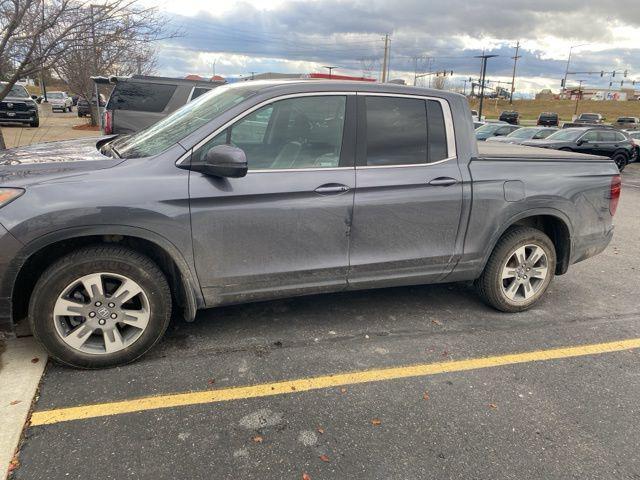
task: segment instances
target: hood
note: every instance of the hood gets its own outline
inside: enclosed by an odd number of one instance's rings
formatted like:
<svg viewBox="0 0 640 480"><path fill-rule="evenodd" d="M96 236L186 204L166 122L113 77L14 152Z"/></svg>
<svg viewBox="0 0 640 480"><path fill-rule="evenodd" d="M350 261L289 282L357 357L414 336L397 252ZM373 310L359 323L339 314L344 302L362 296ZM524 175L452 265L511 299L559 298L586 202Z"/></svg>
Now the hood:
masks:
<svg viewBox="0 0 640 480"><path fill-rule="evenodd" d="M487 138L487 141L490 142L513 143L516 143L516 139L512 138L508 138L507 136L497 136L495 137L491 137Z"/></svg>
<svg viewBox="0 0 640 480"><path fill-rule="evenodd" d="M547 147L567 143L565 142L560 142L556 140L540 139L530 139L532 140L527 140L520 143L523 145L532 146Z"/></svg>
<svg viewBox="0 0 640 480"><path fill-rule="evenodd" d="M97 145L104 140L111 137L97 137L65 141L44 143L0 151L0 186L22 186L26 184L90 170L97 170L111 167L121 163L122 159L105 156L98 149Z"/></svg>

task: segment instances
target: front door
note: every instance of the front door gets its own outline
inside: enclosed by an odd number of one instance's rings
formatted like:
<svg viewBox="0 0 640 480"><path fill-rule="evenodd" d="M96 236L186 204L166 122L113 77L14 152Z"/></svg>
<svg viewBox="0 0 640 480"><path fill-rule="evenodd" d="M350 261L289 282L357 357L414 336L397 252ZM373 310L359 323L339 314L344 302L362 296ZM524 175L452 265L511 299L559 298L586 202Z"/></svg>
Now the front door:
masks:
<svg viewBox="0 0 640 480"><path fill-rule="evenodd" d="M462 179L456 157L452 120L448 104L444 101L419 97L358 95L358 154L356 176L356 189L350 260L349 284L358 287L369 283L406 284L434 280L441 276L453 257L462 207Z"/></svg>
<svg viewBox="0 0 640 480"><path fill-rule="evenodd" d="M346 284L349 248L349 228L352 215L355 181L354 158L354 127L348 127L355 119L348 111L355 110L355 96L322 94L273 101L250 113L193 152L192 161L197 162L213 145L230 144L242 148L247 156L249 171L245 178L218 178L192 172L190 178L191 215L196 269L208 304L271 297L277 292L286 295L344 288Z"/></svg>

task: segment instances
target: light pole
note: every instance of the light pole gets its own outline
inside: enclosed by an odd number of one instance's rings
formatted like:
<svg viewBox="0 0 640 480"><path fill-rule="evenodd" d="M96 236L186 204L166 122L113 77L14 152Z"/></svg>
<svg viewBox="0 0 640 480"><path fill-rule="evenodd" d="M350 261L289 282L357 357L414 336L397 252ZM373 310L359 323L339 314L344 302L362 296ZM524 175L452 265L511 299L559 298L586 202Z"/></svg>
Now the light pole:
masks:
<svg viewBox="0 0 640 480"><path fill-rule="evenodd" d="M563 83L563 96L566 96L566 88L567 78L569 70L572 52L573 49L576 48L589 45L590 44L586 43L584 44L574 45L570 47L570 49L565 72Z"/></svg>
<svg viewBox="0 0 640 480"><path fill-rule="evenodd" d="M582 88L581 88L584 81L585 80L579 80L579 84L578 91L576 98L576 102L574 114L575 115L577 116L578 110L579 100L581 99L582 93Z"/></svg>
<svg viewBox="0 0 640 480"><path fill-rule="evenodd" d="M322 67L328 69L329 73L329 79L333 78L332 77L332 70L333 70L340 67L337 66L326 66Z"/></svg>

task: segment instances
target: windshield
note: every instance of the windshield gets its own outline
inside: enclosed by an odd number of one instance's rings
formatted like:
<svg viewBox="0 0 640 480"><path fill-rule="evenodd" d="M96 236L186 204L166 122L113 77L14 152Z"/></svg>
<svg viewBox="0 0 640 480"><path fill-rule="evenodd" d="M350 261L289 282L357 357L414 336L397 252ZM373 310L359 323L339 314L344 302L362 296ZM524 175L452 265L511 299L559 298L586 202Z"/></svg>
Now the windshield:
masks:
<svg viewBox="0 0 640 480"><path fill-rule="evenodd" d="M511 138L528 139L533 138L533 136L540 130L536 128L521 128L519 129L514 131L508 135L507 136Z"/></svg>
<svg viewBox="0 0 640 480"><path fill-rule="evenodd" d="M491 124L486 124L476 129L476 133L492 133L506 124L502 123L493 123Z"/></svg>
<svg viewBox="0 0 640 480"><path fill-rule="evenodd" d="M597 120L599 117L599 115L597 114L581 114L579 118L583 120Z"/></svg>
<svg viewBox="0 0 640 480"><path fill-rule="evenodd" d="M50 99L59 99L63 98L63 94L60 92L49 92L46 96Z"/></svg>
<svg viewBox="0 0 640 480"><path fill-rule="evenodd" d="M585 130L571 129L567 129L565 130L561 130L547 137L547 140L568 141L573 141L577 139Z"/></svg>
<svg viewBox="0 0 640 480"><path fill-rule="evenodd" d="M618 118L617 122L620 123L636 123L636 119L635 118L627 117L620 117L622 118Z"/></svg>
<svg viewBox="0 0 640 480"><path fill-rule="evenodd" d="M24 87L19 85L14 85L10 90L8 94L7 93L7 97L20 98L29 98L29 94L28 93Z"/></svg>
<svg viewBox="0 0 640 480"><path fill-rule="evenodd" d="M257 93L259 87L255 85L244 85L242 86L221 86L201 96L177 110L167 117L148 128L129 136L119 138L110 145L121 158L131 158L152 156L159 154L197 130L224 112Z"/></svg>

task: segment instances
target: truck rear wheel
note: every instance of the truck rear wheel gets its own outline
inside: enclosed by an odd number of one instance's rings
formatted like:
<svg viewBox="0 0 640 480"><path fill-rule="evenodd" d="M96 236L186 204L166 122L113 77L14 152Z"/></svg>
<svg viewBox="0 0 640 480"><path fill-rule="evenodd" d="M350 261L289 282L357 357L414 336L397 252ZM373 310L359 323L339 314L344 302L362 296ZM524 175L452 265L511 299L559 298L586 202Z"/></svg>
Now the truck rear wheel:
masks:
<svg viewBox="0 0 640 480"><path fill-rule="evenodd" d="M544 232L530 227L512 227L500 238L491 255L480 278L476 282L476 286L481 297L485 303L503 312L517 312L526 310L539 301L546 291L554 276L556 265L556 252L552 241Z"/></svg>
<svg viewBox="0 0 640 480"><path fill-rule="evenodd" d="M100 368L126 364L138 358L159 341L168 326L171 314L171 295L167 281L161 270L148 257L127 248L108 246L83 248L62 258L44 272L35 286L29 305L29 319L33 334L43 345L51 357L62 363L79 368Z"/></svg>

